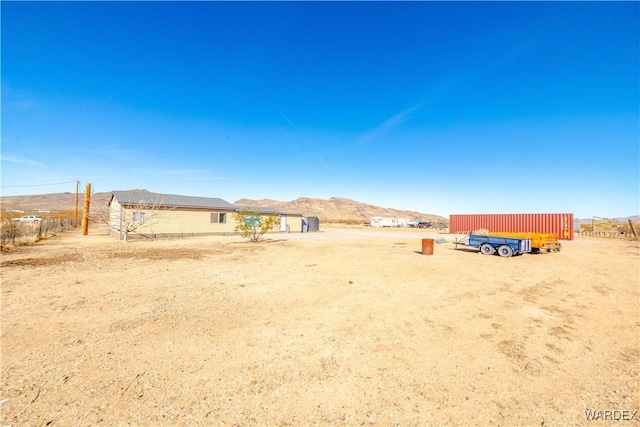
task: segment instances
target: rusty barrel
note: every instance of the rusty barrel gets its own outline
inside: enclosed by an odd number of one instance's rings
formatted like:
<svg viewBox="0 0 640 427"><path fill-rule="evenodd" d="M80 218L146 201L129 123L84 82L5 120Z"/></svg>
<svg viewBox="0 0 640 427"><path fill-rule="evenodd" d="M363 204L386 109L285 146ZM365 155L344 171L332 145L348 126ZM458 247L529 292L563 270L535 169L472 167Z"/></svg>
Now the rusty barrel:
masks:
<svg viewBox="0 0 640 427"><path fill-rule="evenodd" d="M425 255L433 255L434 251L434 239L422 239L422 254Z"/></svg>

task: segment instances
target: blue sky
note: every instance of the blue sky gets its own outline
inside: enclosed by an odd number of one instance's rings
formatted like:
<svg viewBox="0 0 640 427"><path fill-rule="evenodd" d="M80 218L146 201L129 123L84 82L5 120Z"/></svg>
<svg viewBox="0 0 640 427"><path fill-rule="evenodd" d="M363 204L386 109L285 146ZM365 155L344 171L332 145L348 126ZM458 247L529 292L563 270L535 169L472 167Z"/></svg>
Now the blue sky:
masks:
<svg viewBox="0 0 640 427"><path fill-rule="evenodd" d="M344 197L375 205L447 216L452 213L572 212L578 217L614 217L640 214L640 45L640 8L638 2L135 2L1 2L2 196L75 191L75 181L92 184L93 192L144 188L154 192L223 198L231 203L240 198L291 200L300 197Z"/></svg>

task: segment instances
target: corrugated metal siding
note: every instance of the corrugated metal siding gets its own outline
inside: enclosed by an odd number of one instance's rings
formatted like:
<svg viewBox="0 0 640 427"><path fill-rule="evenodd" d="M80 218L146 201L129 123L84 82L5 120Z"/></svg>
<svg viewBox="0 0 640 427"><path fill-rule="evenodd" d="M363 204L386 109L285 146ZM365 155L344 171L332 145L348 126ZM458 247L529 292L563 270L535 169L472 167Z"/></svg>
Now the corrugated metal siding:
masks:
<svg viewBox="0 0 640 427"><path fill-rule="evenodd" d="M486 229L490 231L501 232L521 232L554 233L562 240L573 240L574 236L574 218L572 213L557 213L555 214L456 214L450 215L449 226L451 233L465 233L480 229Z"/></svg>

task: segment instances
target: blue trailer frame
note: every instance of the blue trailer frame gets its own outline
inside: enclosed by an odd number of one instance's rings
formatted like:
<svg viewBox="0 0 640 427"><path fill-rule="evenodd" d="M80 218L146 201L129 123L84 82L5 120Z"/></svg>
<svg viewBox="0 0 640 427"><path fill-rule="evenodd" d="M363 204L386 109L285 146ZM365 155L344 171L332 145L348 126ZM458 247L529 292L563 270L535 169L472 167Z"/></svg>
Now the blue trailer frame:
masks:
<svg viewBox="0 0 640 427"><path fill-rule="evenodd" d="M469 234L463 238L455 241L456 249L458 244L479 249L482 254L489 255L497 254L502 257L509 257L531 252L531 238L518 238L498 236L494 236L487 234Z"/></svg>

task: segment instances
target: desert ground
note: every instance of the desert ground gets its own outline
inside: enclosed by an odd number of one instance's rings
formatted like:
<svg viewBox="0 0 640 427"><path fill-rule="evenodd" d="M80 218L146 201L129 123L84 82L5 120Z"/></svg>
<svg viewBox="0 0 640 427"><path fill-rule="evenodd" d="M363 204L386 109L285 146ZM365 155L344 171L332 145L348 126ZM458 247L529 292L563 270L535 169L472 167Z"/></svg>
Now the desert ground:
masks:
<svg viewBox="0 0 640 427"><path fill-rule="evenodd" d="M66 232L1 255L1 426L156 425L399 425L403 426L444 425L610 425L638 425L640 404L640 247L636 241L584 238L563 242L562 252L505 258L484 255L446 243L435 244L434 255L421 255L421 238L454 240L454 236L419 230L379 230L323 227L319 233L269 235L266 243L249 243L236 236L215 236L122 243L97 230L84 237L79 231Z"/></svg>

